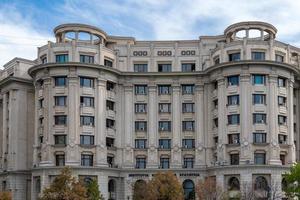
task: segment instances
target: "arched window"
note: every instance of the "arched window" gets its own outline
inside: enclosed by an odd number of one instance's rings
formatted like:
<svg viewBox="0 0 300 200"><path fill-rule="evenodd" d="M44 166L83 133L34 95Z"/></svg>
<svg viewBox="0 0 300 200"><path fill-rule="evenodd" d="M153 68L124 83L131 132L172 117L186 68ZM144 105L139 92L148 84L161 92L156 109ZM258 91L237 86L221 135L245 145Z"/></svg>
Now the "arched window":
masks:
<svg viewBox="0 0 300 200"><path fill-rule="evenodd" d="M256 178L255 183L255 189L258 190L268 190L268 183L265 177L261 176L260 176Z"/></svg>
<svg viewBox="0 0 300 200"><path fill-rule="evenodd" d="M108 200L116 200L116 185L115 180L111 179L110 181L109 179L108 186L108 190L109 196Z"/></svg>
<svg viewBox="0 0 300 200"><path fill-rule="evenodd" d="M145 181L143 180L137 180L134 185L133 198L133 200L147 199L146 198L145 194L146 196L147 185Z"/></svg>
<svg viewBox="0 0 300 200"><path fill-rule="evenodd" d="M240 190L240 184L238 178L234 177L231 177L228 182L228 186L229 190Z"/></svg>
<svg viewBox="0 0 300 200"><path fill-rule="evenodd" d="M194 200L195 198L195 188L194 183L193 181L188 179L189 180L185 180L183 183L184 194L185 200Z"/></svg>

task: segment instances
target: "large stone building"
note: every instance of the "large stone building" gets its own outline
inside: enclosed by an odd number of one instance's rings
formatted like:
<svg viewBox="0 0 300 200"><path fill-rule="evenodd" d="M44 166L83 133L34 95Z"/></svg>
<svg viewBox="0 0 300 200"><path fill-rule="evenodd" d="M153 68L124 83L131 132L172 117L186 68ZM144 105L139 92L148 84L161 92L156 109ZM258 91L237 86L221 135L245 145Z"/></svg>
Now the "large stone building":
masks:
<svg viewBox="0 0 300 200"><path fill-rule="evenodd" d="M300 49L296 47L275 40L277 29L270 24L262 22L240 22L225 29L224 34L216 36L202 36L195 40L161 41L138 41L131 37L112 36L95 27L81 24L63 24L54 29L56 40L38 48L38 58L33 61L17 58L6 64L1 72L0 139L0 180L1 190L11 190L15 200L36 199L41 191L48 185L64 166L71 166L75 176L86 181L96 179L99 183L101 191L106 199L128 200L132 198L133 185L139 180L148 180L158 171L172 170L182 181L186 196L195 186L198 180L208 177L214 177L218 185L233 196L240 190L251 187L260 195L276 185L276 190L281 191L282 175L299 156L300 130Z"/></svg>

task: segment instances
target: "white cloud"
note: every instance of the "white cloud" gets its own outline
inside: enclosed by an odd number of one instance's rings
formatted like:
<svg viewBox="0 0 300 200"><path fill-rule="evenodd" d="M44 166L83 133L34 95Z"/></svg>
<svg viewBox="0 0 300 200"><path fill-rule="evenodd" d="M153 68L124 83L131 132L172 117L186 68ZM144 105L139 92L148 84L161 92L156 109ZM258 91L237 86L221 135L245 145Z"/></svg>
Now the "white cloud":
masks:
<svg viewBox="0 0 300 200"><path fill-rule="evenodd" d="M223 30L229 25L236 22L252 20L256 20L269 22L275 25L279 30L278 38L286 40L286 42L300 33L300 11L300 1L288 0L284 1L278 0L251 0L247 1L233 0L195 0L191 1L181 0L142 0L111 1L105 0L100 2L95 0L85 1L85 7L82 9L82 1L78 0L67 0L65 6L70 13L75 17L77 12L80 17L93 16L93 21L96 23L104 18L108 19L122 16L123 15L129 15L140 21L146 25L150 25L149 30L153 32L155 39L195 39L202 34L222 34ZM122 18L120 24L129 24L126 17ZM209 28L214 30L209 30L204 26L210 24ZM200 22L205 23L205 25L197 24Z"/></svg>
<svg viewBox="0 0 300 200"><path fill-rule="evenodd" d="M52 10L55 21L50 23L55 24L73 22L82 22L98 26L106 31L110 34L121 34L147 40L152 39L160 40L183 39L196 39L202 35L217 35L222 34L224 29L230 24L242 21L254 20L265 21L270 23L277 27L278 31L277 38L281 41L296 45L300 45L300 1L290 0L250 0L246 1L236 0L195 0L191 1L181 0L103 0L91 0L87 1L81 0L65 0L64 3L57 4ZM47 40L53 39L52 33L42 33L33 28L38 26L35 21L26 14L32 12L38 12L34 10L26 11L17 10L12 3L8 5L1 4L0 11L0 66L15 57L21 57L29 59L35 59L37 54L37 47L46 44Z"/></svg>
<svg viewBox="0 0 300 200"><path fill-rule="evenodd" d="M17 11L13 5L1 5L0 12L0 53L1 51L0 58L0 68L6 63L15 57L21 57L27 59L34 60L37 56L37 47L47 44L47 40L54 39L48 34L40 33L33 28L32 20L23 16Z"/></svg>

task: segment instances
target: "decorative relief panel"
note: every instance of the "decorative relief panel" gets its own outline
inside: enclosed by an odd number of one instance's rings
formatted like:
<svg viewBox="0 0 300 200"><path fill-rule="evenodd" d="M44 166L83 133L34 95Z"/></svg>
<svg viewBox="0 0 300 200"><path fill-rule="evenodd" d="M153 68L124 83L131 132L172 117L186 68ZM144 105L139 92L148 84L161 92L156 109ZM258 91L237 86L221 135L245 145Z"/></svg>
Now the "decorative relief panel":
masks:
<svg viewBox="0 0 300 200"><path fill-rule="evenodd" d="M157 56L172 56L172 51L157 51Z"/></svg>
<svg viewBox="0 0 300 200"><path fill-rule="evenodd" d="M182 52L181 50L181 55L184 56L191 56L189 55L194 56L196 52L194 51L196 50L183 50Z"/></svg>
<svg viewBox="0 0 300 200"><path fill-rule="evenodd" d="M133 51L133 56L147 56L148 54L148 52L146 51Z"/></svg>

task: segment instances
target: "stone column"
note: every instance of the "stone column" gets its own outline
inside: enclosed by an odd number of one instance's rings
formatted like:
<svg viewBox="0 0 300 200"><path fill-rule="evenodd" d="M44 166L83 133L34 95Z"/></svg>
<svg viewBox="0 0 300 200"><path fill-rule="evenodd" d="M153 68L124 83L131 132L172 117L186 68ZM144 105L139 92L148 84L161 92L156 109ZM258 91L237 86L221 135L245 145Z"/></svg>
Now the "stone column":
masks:
<svg viewBox="0 0 300 200"><path fill-rule="evenodd" d="M252 136L252 104L251 79L251 75L246 72L240 75L240 125L241 129L240 138L241 149L240 156L240 164L246 164L247 160L251 160L252 156L250 145L250 143Z"/></svg>
<svg viewBox="0 0 300 200"><path fill-rule="evenodd" d="M218 83L218 139L217 152L218 162L224 162L226 159L226 146L225 146L227 139L227 123L226 104L226 92L225 79L224 77L220 77L217 79Z"/></svg>
<svg viewBox="0 0 300 200"><path fill-rule="evenodd" d="M205 84L201 83L195 86L195 102L194 106L195 112L195 149L196 147L195 156L195 168L206 165L205 164L205 141L206 139L204 129L204 85Z"/></svg>
<svg viewBox="0 0 300 200"><path fill-rule="evenodd" d="M68 141L67 146L66 165L79 165L80 163L80 155L78 147L80 134L79 130L80 122L80 111L79 113L80 106L79 85L79 79L73 70L75 70L70 68L70 74L68 77L68 89L69 93L68 98L68 113L67 118L68 136L67 134Z"/></svg>
<svg viewBox="0 0 300 200"><path fill-rule="evenodd" d="M181 111L180 90L180 86L179 84L175 84L173 85L172 86L172 130L171 130L173 135L172 144L172 149L171 156L172 154L171 161L171 168L180 168L182 167L181 162L181 124L182 124L181 119Z"/></svg>
<svg viewBox="0 0 300 200"><path fill-rule="evenodd" d="M155 85L150 85L148 86L149 96L149 104L148 109L147 109L149 114L148 123L148 147L149 145L148 154L148 159L147 168L157 168L158 166L158 154L157 150L158 144L158 136L157 129L158 131L157 124L157 110L158 112L157 103L157 86Z"/></svg>
<svg viewBox="0 0 300 200"><path fill-rule="evenodd" d="M96 87L95 98L95 138L96 144L95 142L96 148L96 166L107 166L107 157L106 136L106 82L104 79L98 78Z"/></svg>
<svg viewBox="0 0 300 200"><path fill-rule="evenodd" d="M106 176L104 172L100 172L100 175L98 175L97 179L99 187L99 189L104 198L104 199L108 199L109 196L108 191L108 180L109 182L107 175Z"/></svg>
<svg viewBox="0 0 300 200"><path fill-rule="evenodd" d="M39 105L39 101L38 99L40 87L36 85L37 83L35 82L35 89L34 102L35 100L34 113L35 118L34 121L34 134L33 151L33 165L37 165L36 166L39 164L37 160L38 153L39 141L39 115L38 111Z"/></svg>
<svg viewBox="0 0 300 200"><path fill-rule="evenodd" d="M269 140L270 145L269 147L270 149L268 153L269 153L269 164L272 165L281 165L281 162L279 158L279 150L280 150L278 142L278 104L277 102L278 96L277 75L269 75L269 85L268 92L269 90L268 112L267 119L269 123L269 131L267 137Z"/></svg>
<svg viewBox="0 0 300 200"><path fill-rule="evenodd" d="M7 144L8 125L8 97L9 93L7 92L6 91L3 95L3 118L2 137L3 141L2 139L3 154L2 157L3 169L7 170L7 165L8 164L4 165L4 161L7 157L7 151L8 153Z"/></svg>
<svg viewBox="0 0 300 200"><path fill-rule="evenodd" d="M294 84L294 80L292 79L291 81L291 78L288 82L287 86L287 117L288 135L288 142L287 140L289 147L288 158L287 162L290 163L294 163L296 160L294 138L294 115L293 111L294 101L293 103L294 97L293 90L294 90L293 86ZM297 142L299 142L298 140Z"/></svg>
<svg viewBox="0 0 300 200"><path fill-rule="evenodd" d="M53 165L52 159L51 156L52 156L51 149L52 151L51 144L52 146L51 140L52 132L54 124L54 117L52 112L53 110L53 99L52 92L53 86L52 88L51 81L52 81L51 77L48 77L44 79L44 113L43 130L44 142L41 146L41 154L42 158L41 159L40 166L49 166Z"/></svg>
<svg viewBox="0 0 300 200"><path fill-rule="evenodd" d="M135 134L134 130L133 111L134 111L133 106L133 86L128 84L124 85L125 99L125 103L124 108L125 106L124 119L125 130L124 139L124 144L123 159L124 157L123 163L124 161L123 166L126 168L133 168L134 163L133 150L133 135Z"/></svg>

